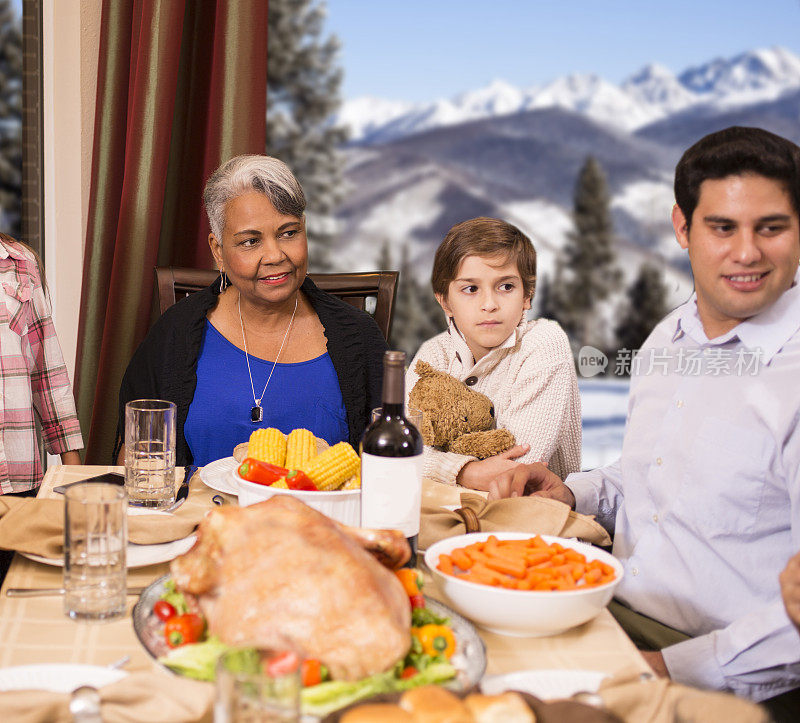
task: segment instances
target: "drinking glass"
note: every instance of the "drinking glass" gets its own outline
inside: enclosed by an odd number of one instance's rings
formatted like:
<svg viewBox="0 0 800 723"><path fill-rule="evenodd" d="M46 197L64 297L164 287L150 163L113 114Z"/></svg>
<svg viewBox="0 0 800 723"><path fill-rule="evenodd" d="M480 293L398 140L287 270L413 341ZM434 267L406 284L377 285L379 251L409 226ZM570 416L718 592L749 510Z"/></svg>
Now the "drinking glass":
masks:
<svg viewBox="0 0 800 723"><path fill-rule="evenodd" d="M128 401L125 412L125 485L130 505L160 509L171 506L175 501L176 408L174 403L162 400L143 400Z"/></svg>
<svg viewBox="0 0 800 723"><path fill-rule="evenodd" d="M65 614L73 619L90 620L101 620L119 617L125 613L126 589L127 508L125 491L116 484L89 482L71 485L65 492L64 547L64 564L63 577Z"/></svg>
<svg viewBox="0 0 800 723"><path fill-rule="evenodd" d="M215 723L295 723L299 722L301 681L300 676L300 657L292 650L241 648L226 652L219 658L216 668L216 680Z"/></svg>
<svg viewBox="0 0 800 723"><path fill-rule="evenodd" d="M418 409L406 407L405 410L405 415L407 420L416 427L419 432L422 433L423 411ZM382 407L377 407L371 410L371 421L374 422L381 416L382 411Z"/></svg>

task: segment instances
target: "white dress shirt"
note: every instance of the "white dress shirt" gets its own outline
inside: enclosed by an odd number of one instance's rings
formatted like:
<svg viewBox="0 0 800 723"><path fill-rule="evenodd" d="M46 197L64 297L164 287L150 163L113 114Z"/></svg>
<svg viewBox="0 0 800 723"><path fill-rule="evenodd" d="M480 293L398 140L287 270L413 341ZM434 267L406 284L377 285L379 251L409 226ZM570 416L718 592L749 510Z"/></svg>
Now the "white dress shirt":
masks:
<svg viewBox="0 0 800 723"><path fill-rule="evenodd" d="M579 512L596 513L600 522L614 534L613 554L623 563L625 574L616 596L631 608L695 637L662 651L671 678L698 687L725 689L759 701L800 686L800 636L790 622L781 601L778 576L791 555L800 547L800 272L794 283L769 309L741 323L724 335L709 341L700 322L694 297L665 318L645 342L632 378L625 437L620 460L606 468L570 475L566 482L574 492Z"/></svg>

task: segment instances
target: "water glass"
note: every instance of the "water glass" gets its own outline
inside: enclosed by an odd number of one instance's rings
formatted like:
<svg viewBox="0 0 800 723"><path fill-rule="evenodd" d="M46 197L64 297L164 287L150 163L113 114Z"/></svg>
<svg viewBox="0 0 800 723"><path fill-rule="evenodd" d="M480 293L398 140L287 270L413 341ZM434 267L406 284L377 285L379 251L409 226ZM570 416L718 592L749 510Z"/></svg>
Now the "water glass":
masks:
<svg viewBox="0 0 800 723"><path fill-rule="evenodd" d="M295 723L299 722L301 681L300 674L300 659L296 652L289 650L242 648L226 652L219 658L216 668L216 680L215 723Z"/></svg>
<svg viewBox="0 0 800 723"><path fill-rule="evenodd" d="M406 407L405 410L405 415L407 420L416 427L419 432L422 433L423 411L418 409ZM382 407L377 407L371 410L371 421L374 422L381 416L382 411Z"/></svg>
<svg viewBox="0 0 800 723"><path fill-rule="evenodd" d="M162 400L150 400L144 399L127 402L125 412L125 485L130 505L159 509L171 506L175 501L176 408L174 403Z"/></svg>
<svg viewBox="0 0 800 723"><path fill-rule="evenodd" d="M125 492L120 486L106 483L89 482L70 485L65 492L64 547L64 613L71 618L83 620L102 620L120 617L125 613L126 593L127 503Z"/></svg>

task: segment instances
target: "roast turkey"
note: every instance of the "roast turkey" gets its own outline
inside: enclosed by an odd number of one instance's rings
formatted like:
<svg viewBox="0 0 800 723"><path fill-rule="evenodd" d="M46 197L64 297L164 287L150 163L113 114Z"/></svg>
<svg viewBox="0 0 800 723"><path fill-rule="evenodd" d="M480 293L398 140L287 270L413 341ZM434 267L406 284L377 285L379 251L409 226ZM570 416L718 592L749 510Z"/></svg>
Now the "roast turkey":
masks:
<svg viewBox="0 0 800 723"><path fill-rule="evenodd" d="M408 597L396 576L363 548L376 543L376 535L343 527L292 497L282 494L248 507L225 506L211 511L198 527L198 540L191 550L171 563L171 573L178 589L196 597L211 632L229 645L292 646L304 656L322 661L334 679L353 680L391 668L410 648L410 607ZM388 531L387 535L377 535L377 546L382 557L401 564L410 554L402 533Z"/></svg>

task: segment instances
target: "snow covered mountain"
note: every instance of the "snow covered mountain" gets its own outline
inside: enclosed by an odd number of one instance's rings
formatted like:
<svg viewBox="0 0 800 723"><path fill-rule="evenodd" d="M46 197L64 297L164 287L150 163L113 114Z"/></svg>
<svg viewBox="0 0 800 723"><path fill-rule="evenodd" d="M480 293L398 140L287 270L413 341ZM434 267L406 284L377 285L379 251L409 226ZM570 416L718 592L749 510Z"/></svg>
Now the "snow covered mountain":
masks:
<svg viewBox="0 0 800 723"><path fill-rule="evenodd" d="M496 80L486 87L463 93L451 99L441 99L428 103L413 103L361 97L344 103L337 120L351 130L351 141L362 144L381 143L441 127L453 126L470 121L553 107L574 111L604 125L629 132L693 107L711 106L712 110L735 107L774 99L791 90L800 89L800 57L782 47L749 51L728 59L715 59L703 65L685 70L677 77L667 68L654 64L645 67L618 86L595 75L572 75L559 78L543 86L518 88L502 80Z"/></svg>

